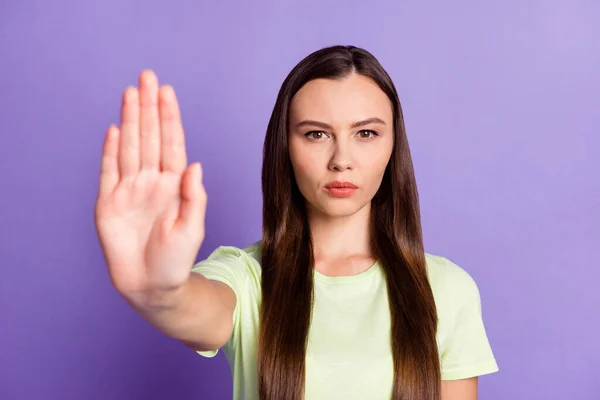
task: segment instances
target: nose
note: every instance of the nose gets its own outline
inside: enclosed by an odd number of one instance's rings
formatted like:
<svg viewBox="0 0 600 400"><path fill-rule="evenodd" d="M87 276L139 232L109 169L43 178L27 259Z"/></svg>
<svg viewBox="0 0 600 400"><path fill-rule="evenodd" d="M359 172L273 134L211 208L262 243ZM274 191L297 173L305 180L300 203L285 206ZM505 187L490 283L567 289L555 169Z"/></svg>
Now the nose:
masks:
<svg viewBox="0 0 600 400"><path fill-rule="evenodd" d="M330 160L329 165L329 170L341 172L353 168L353 160L351 152L349 143L344 143L341 141L337 141L334 147L333 153Z"/></svg>

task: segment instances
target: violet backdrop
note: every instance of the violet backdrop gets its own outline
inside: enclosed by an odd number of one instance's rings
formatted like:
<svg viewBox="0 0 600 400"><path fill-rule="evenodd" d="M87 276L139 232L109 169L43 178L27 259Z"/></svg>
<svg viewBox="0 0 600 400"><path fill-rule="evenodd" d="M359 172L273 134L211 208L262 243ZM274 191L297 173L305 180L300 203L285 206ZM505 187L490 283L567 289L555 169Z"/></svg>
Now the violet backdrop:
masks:
<svg viewBox="0 0 600 400"><path fill-rule="evenodd" d="M355 44L376 55L395 81L402 103L419 186L426 251L450 258L474 276L481 292L485 326L501 372L480 378L480 398L486 400L600 400L599 361L600 297L598 293L600 230L600 2L592 0L428 1L156 1L110 0L87 2L73 0L0 2L0 249L3 277L0 283L0 399L230 399L232 383L224 354L205 360L176 341L157 332L129 308L111 286L94 228L93 217L101 148L106 126L118 122L121 92L145 68L155 69L162 83L173 84L180 99L190 161L203 162L208 196L207 237L198 258L206 257L218 244L243 246L261 238L260 173L264 133L280 84L293 66L311 51L333 44Z"/></svg>

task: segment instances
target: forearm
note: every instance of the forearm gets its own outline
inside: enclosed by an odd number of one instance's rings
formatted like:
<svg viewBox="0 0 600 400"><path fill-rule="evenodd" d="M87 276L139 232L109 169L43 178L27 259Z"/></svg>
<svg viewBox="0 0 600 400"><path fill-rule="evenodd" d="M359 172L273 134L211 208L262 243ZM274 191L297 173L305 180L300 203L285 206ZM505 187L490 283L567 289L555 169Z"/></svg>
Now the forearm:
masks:
<svg viewBox="0 0 600 400"><path fill-rule="evenodd" d="M231 304L231 299L224 291L228 289L218 282L211 281L196 273L191 273L187 282L178 289L161 293L148 293L124 296L133 309L158 330L168 336L172 337L200 350L215 349L221 347L231 334L232 326L232 314L235 303Z"/></svg>

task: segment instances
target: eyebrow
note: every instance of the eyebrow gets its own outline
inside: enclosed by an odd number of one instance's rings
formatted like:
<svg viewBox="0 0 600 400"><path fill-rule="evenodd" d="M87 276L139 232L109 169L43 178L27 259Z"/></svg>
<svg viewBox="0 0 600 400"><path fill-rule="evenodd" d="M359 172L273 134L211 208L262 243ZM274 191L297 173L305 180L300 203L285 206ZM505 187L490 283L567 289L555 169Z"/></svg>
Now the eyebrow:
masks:
<svg viewBox="0 0 600 400"><path fill-rule="evenodd" d="M333 129L329 124L323 122L311 120L304 120L295 125L297 129L304 126L314 126L319 127L325 129ZM364 120L355 122L351 124L351 128L356 128L371 124L379 124L386 125L382 119L375 117L371 118Z"/></svg>

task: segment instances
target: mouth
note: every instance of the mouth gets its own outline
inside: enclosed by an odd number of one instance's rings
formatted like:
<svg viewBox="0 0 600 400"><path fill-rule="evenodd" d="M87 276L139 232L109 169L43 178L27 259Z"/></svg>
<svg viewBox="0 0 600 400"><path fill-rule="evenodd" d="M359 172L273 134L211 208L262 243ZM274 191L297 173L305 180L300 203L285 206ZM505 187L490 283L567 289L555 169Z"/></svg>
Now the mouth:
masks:
<svg viewBox="0 0 600 400"><path fill-rule="evenodd" d="M334 181L329 183L325 186L327 190L328 189L333 189L331 188L340 189L357 189L358 187L350 182L345 182L347 181L342 182L338 181Z"/></svg>
<svg viewBox="0 0 600 400"><path fill-rule="evenodd" d="M352 196L358 188L357 186L349 182L343 182L335 181L331 182L325 186L325 191L332 196L335 197L343 198Z"/></svg>

